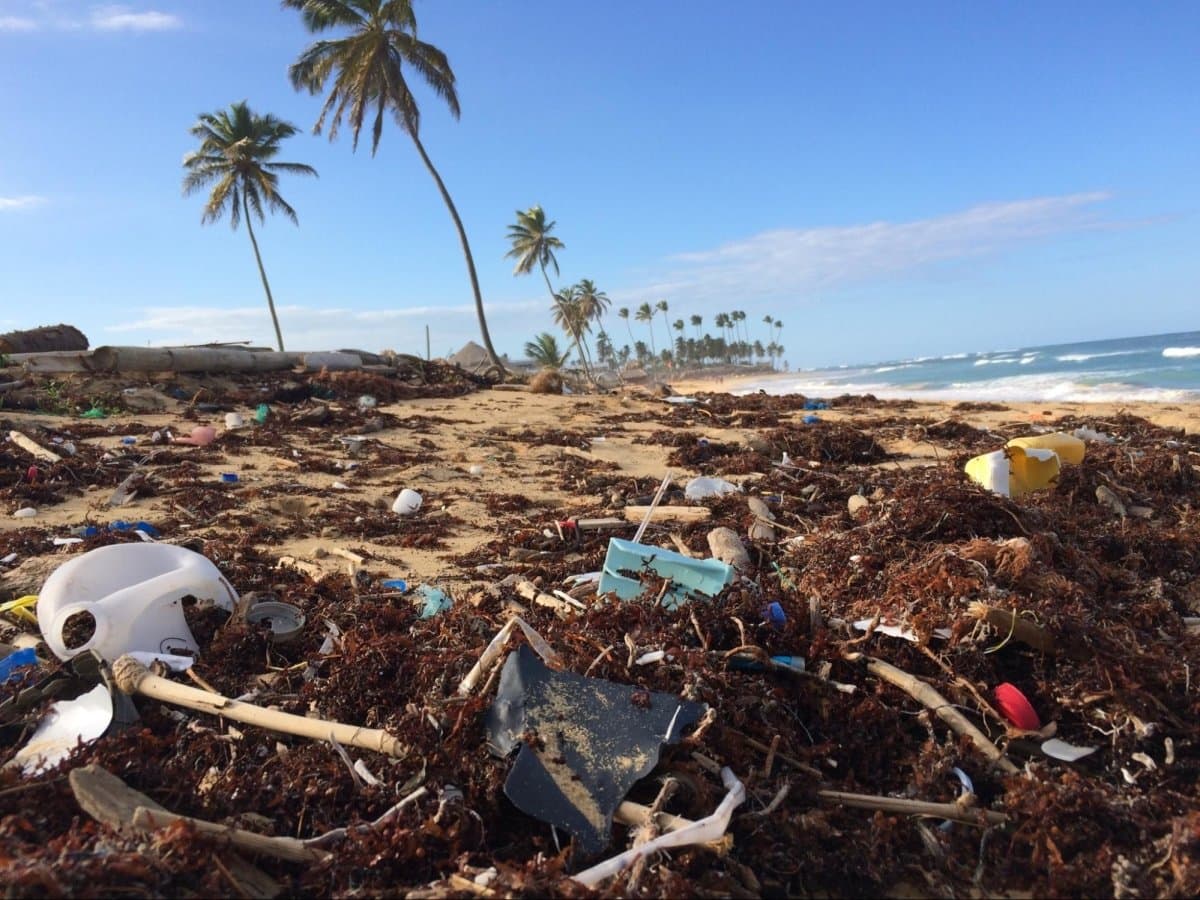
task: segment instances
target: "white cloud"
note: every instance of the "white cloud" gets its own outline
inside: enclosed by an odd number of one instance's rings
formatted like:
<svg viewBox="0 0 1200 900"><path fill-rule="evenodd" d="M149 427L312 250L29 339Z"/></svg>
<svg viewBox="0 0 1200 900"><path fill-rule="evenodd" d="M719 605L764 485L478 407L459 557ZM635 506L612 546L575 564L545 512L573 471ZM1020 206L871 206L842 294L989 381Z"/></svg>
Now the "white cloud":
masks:
<svg viewBox="0 0 1200 900"><path fill-rule="evenodd" d="M65 31L77 31L86 30L106 32L158 32L179 29L184 25L182 18L176 15L155 10L138 10L126 5L114 4L92 6L86 14L81 9L75 10L65 9L66 4L41 0L31 0L19 15L0 15L0 32L30 32L46 28Z"/></svg>
<svg viewBox="0 0 1200 900"><path fill-rule="evenodd" d="M0 196L0 212L12 210L25 209L39 206L45 202L45 198L34 195L23 195L25 196L6 197Z"/></svg>
<svg viewBox="0 0 1200 900"><path fill-rule="evenodd" d="M35 30L39 27L37 21L31 18L19 16L0 16L0 32L26 32Z"/></svg>
<svg viewBox="0 0 1200 900"><path fill-rule="evenodd" d="M1099 217L1096 207L1111 196L1103 191L983 204L941 216L899 223L882 221L855 225L772 230L708 250L678 254L668 260L661 274L634 290L620 292L622 304L660 297L686 297L691 302L712 298L802 295L847 284L910 273L936 263L994 254L1022 243L1068 233L1112 227Z"/></svg>
<svg viewBox="0 0 1200 900"><path fill-rule="evenodd" d="M132 10L128 7L119 5L108 5L92 9L90 20L91 26L97 30L108 31L158 31L173 30L182 27L182 20L177 16L170 14L151 10L139 12Z"/></svg>

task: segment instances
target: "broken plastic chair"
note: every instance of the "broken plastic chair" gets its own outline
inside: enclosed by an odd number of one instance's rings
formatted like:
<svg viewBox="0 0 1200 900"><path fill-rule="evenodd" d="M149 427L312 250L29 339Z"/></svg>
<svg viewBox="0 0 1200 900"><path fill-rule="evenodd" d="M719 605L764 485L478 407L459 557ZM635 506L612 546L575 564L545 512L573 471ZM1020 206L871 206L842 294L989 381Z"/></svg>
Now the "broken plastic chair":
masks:
<svg viewBox="0 0 1200 900"><path fill-rule="evenodd" d="M643 573L671 580L662 598L662 606L673 610L698 595L713 597L734 580L734 568L716 559L695 559L670 550L640 544L613 537L609 543L598 588L598 594L615 593L621 600L635 599L648 589L657 589L658 585L644 585L640 578Z"/></svg>
<svg viewBox="0 0 1200 900"><path fill-rule="evenodd" d="M657 764L662 745L676 742L686 728L699 720L707 708L702 704L681 700L671 694L646 692L635 687L550 669L524 644L508 656L501 673L497 696L486 717L489 749L501 756L520 748L504 787L506 796L523 812L573 834L585 854L595 854L610 844L613 813L636 782L649 774Z"/></svg>

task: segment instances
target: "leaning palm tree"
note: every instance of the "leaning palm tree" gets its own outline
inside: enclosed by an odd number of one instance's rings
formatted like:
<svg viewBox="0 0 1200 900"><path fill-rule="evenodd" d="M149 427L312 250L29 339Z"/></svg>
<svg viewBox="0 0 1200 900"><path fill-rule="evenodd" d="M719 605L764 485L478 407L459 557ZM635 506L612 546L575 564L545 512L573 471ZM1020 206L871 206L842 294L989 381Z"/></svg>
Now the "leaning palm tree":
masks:
<svg viewBox="0 0 1200 900"><path fill-rule="evenodd" d="M556 294L547 275L547 265L552 266L558 275L559 269L554 251L565 249L563 242L550 233L555 227L555 221L547 222L544 211L540 205L535 205L523 212L518 210L516 223L509 226L507 235L512 248L504 256L517 259L513 274L522 275L530 273L536 264L542 272L549 293L552 297Z"/></svg>
<svg viewBox="0 0 1200 900"><path fill-rule="evenodd" d="M668 302L664 299L658 301L655 308L663 314L664 327L666 331L666 348L670 348L672 344L671 340L669 320L667 314L669 310Z"/></svg>
<svg viewBox="0 0 1200 900"><path fill-rule="evenodd" d="M535 336L534 340L525 343L524 350L527 357L544 368L551 369L557 369L561 367L569 354L569 350L565 352L561 351L554 336L546 331Z"/></svg>
<svg viewBox="0 0 1200 900"><path fill-rule="evenodd" d="M189 195L212 184L212 189L202 215L202 224L216 222L227 212L234 230L244 216L260 274L280 351L285 349L273 298L252 225L254 215L265 223L264 209L281 212L297 225L296 211L278 194L278 172L317 176L317 171L308 165L273 161L283 140L297 134L296 126L270 115L256 115L243 100L217 112L201 114L189 132L200 140L199 148L185 156L183 166L187 171L183 183L184 194Z"/></svg>
<svg viewBox="0 0 1200 900"><path fill-rule="evenodd" d="M332 77L332 85L313 130L319 134L330 117L329 139L335 139L344 115L352 131L354 150L368 110L373 111L372 156L377 152L386 113L390 112L397 125L410 137L438 189L458 232L471 284L483 343L492 364L502 372L506 371L490 340L478 279L465 229L445 184L428 155L419 137L420 111L406 79L406 70L417 74L445 102L455 119L460 115L455 76L443 51L417 38L417 23L411 0L282 0L283 7L297 10L311 34L345 28L343 37L316 41L303 51L287 72L294 88L318 95Z"/></svg>
<svg viewBox="0 0 1200 900"><path fill-rule="evenodd" d="M589 279L582 279L576 286L578 298L586 318L599 325L604 315L607 311L611 303L610 299L605 292L598 290L594 282Z"/></svg>

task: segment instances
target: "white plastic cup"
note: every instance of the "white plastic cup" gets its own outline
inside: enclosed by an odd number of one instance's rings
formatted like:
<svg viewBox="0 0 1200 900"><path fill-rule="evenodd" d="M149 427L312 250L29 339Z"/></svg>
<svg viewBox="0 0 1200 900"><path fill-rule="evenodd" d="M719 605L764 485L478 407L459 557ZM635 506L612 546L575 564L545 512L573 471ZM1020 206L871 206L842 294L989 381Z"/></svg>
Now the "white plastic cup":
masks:
<svg viewBox="0 0 1200 900"><path fill-rule="evenodd" d="M423 498L421 494L414 490L406 488L401 491L394 502L392 506L393 511L399 515L404 516L414 515L421 507Z"/></svg>
<svg viewBox="0 0 1200 900"><path fill-rule="evenodd" d="M468 471L470 475L478 477L482 475L484 471L483 466L478 464L470 466Z"/></svg>
<svg viewBox="0 0 1200 900"><path fill-rule="evenodd" d="M236 412L230 412L225 414L225 426L227 430L233 430L243 427L245 423L241 414Z"/></svg>

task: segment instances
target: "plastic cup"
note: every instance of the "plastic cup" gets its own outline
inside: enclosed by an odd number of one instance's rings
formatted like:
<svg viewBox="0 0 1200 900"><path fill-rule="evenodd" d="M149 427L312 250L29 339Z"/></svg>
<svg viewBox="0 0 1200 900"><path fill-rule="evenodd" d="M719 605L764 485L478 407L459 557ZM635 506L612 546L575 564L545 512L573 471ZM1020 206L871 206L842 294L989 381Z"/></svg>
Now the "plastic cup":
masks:
<svg viewBox="0 0 1200 900"><path fill-rule="evenodd" d="M225 427L229 430L237 429L243 427L245 423L241 414L236 412L230 412L225 414Z"/></svg>
<svg viewBox="0 0 1200 900"><path fill-rule="evenodd" d="M399 515L404 516L413 515L420 509L423 499L420 493L414 490L406 488L401 491L394 502L392 506L393 511Z"/></svg>

